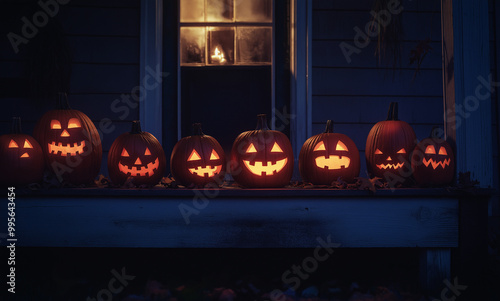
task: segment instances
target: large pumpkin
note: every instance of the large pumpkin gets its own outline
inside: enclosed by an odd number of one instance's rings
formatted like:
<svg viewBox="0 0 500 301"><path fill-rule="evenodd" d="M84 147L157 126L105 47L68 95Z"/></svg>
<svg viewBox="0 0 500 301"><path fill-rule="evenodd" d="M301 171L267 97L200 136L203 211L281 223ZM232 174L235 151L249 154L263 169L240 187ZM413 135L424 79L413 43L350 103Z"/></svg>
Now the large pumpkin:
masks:
<svg viewBox="0 0 500 301"><path fill-rule="evenodd" d="M170 160L171 172L176 181L185 186L195 185L198 186L203 186L209 183L221 183L225 175L226 163L224 151L216 139L210 136L206 135L202 132L201 124L198 123L193 125L193 135L183 138L177 142L173 149Z"/></svg>
<svg viewBox="0 0 500 301"><path fill-rule="evenodd" d="M453 150L449 144L444 140L439 138L434 128L429 138L423 139L415 148L412 155L411 164L415 181L422 186L439 186L449 184L452 182L454 174L454 167L455 167Z"/></svg>
<svg viewBox="0 0 500 301"><path fill-rule="evenodd" d="M32 137L21 132L21 119L14 116L12 129L10 134L0 136L0 166L2 166L2 171L0 174L0 183L7 185L24 185L41 181L43 176L44 166L44 159L42 150L38 142Z"/></svg>
<svg viewBox="0 0 500 301"><path fill-rule="evenodd" d="M389 181L393 179L405 179L411 176L410 167L410 154L416 144L416 137L412 128L408 123L398 120L398 103L391 103L390 106L388 116L386 121L381 121L375 124L370 131L367 138L365 152L367 167L369 174Z"/></svg>
<svg viewBox="0 0 500 301"><path fill-rule="evenodd" d="M266 114L257 115L258 120L256 130L241 133L235 140L232 147L230 161L231 173L236 182L245 187L282 187L289 184L293 171L294 160L292 147L287 136L279 131L270 130L267 125Z"/></svg>
<svg viewBox="0 0 500 301"><path fill-rule="evenodd" d="M301 149L299 157L299 169L303 181L318 185L329 185L340 177L347 182L353 182L355 177L359 176L360 164L359 152L354 142L347 136L343 134L333 132L333 122L329 119L326 124L326 128L324 132L311 137L304 143Z"/></svg>
<svg viewBox="0 0 500 301"><path fill-rule="evenodd" d="M158 140L150 133L141 131L140 121L133 121L131 131L123 134L116 138L112 145L108 154L108 170L111 181L115 184L122 185L128 178L132 178L132 183L138 186L143 185L156 185L163 177L166 165L166 158L162 147Z"/></svg>
<svg viewBox="0 0 500 301"><path fill-rule="evenodd" d="M61 92L58 96L56 109L49 111L42 116L35 128L34 132L34 136L41 146L44 153L45 161L49 169L53 171L60 182L66 182L76 185L93 183L101 167L102 153L101 139L95 126L88 116L80 111L71 109L68 104L67 95Z"/></svg>

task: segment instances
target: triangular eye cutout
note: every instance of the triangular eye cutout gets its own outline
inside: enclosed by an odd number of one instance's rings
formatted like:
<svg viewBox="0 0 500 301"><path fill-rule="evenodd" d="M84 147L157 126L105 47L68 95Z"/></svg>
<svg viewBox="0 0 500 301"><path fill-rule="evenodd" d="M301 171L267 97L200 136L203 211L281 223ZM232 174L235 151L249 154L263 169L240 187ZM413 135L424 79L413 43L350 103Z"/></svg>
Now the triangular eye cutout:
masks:
<svg viewBox="0 0 500 301"><path fill-rule="evenodd" d="M406 152L404 148L401 149L396 153L401 154L406 154Z"/></svg>
<svg viewBox="0 0 500 301"><path fill-rule="evenodd" d="M121 156L124 157L129 157L129 155L125 148L122 150Z"/></svg>
<svg viewBox="0 0 500 301"><path fill-rule="evenodd" d="M257 151L254 145L253 144L252 142L246 151L246 153L256 153Z"/></svg>
<svg viewBox="0 0 500 301"><path fill-rule="evenodd" d="M283 152L282 150L276 142L275 142L271 150L271 152L277 152L281 153Z"/></svg>
<svg viewBox="0 0 500 301"><path fill-rule="evenodd" d="M210 160L215 160L220 159L216 151L214 150L212 150L210 158Z"/></svg>
<svg viewBox="0 0 500 301"><path fill-rule="evenodd" d="M9 148L18 148L18 144L13 140L11 140L9 144Z"/></svg>
<svg viewBox="0 0 500 301"><path fill-rule="evenodd" d="M200 160L201 158L197 152L195 152L197 151L193 149L192 153L190 155L187 160L188 161Z"/></svg>
<svg viewBox="0 0 500 301"><path fill-rule="evenodd" d="M378 149L376 149L375 154L383 154L383 152Z"/></svg>
<svg viewBox="0 0 500 301"><path fill-rule="evenodd" d="M147 149L146 147L145 154L143 154L147 156L151 155L151 153L148 147Z"/></svg>
<svg viewBox="0 0 500 301"><path fill-rule="evenodd" d="M433 145L429 145L426 147L425 154L436 154L436 153L435 149Z"/></svg>
<svg viewBox="0 0 500 301"><path fill-rule="evenodd" d="M439 155L447 155L447 152L445 148L444 147L440 147L439 151Z"/></svg>
<svg viewBox="0 0 500 301"><path fill-rule="evenodd" d="M30 142L26 139L24 144L24 148L33 148L33 147Z"/></svg>
<svg viewBox="0 0 500 301"><path fill-rule="evenodd" d="M323 141L321 141L315 146L313 151L317 151L326 150L325 146Z"/></svg>
<svg viewBox="0 0 500 301"><path fill-rule="evenodd" d="M339 151L348 151L348 149L345 144L341 141L339 140L336 146L336 150Z"/></svg>

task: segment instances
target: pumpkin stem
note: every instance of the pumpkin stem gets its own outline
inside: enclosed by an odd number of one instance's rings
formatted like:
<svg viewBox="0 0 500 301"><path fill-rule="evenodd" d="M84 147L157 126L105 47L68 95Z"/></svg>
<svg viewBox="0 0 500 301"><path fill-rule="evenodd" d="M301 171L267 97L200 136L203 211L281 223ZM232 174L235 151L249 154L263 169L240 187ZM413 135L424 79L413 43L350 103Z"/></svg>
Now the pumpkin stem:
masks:
<svg viewBox="0 0 500 301"><path fill-rule="evenodd" d="M192 126L192 135L195 136L202 136L205 134L202 131L202 124L200 123L194 123Z"/></svg>
<svg viewBox="0 0 500 301"><path fill-rule="evenodd" d="M433 126L431 130L430 137L430 138L437 139L441 139L440 136L444 131L438 126Z"/></svg>
<svg viewBox="0 0 500 301"><path fill-rule="evenodd" d="M396 121L399 120L398 117L398 103L396 102L391 102L389 107L387 120L392 120Z"/></svg>
<svg viewBox="0 0 500 301"><path fill-rule="evenodd" d="M394 104L394 102L391 102L389 108L387 118L387 120L392 120L392 116Z"/></svg>
<svg viewBox="0 0 500 301"><path fill-rule="evenodd" d="M269 130L269 128L267 122L267 118L266 114L260 114L258 115L257 116L257 123L256 130Z"/></svg>
<svg viewBox="0 0 500 301"><path fill-rule="evenodd" d="M331 120L327 120L326 125L326 127L324 133L333 133L333 121Z"/></svg>
<svg viewBox="0 0 500 301"><path fill-rule="evenodd" d="M132 121L132 127L130 133L131 134L141 134L142 132L142 131L141 127L140 122L139 120L134 120L136 121Z"/></svg>
<svg viewBox="0 0 500 301"><path fill-rule="evenodd" d="M11 134L20 134L22 133L21 126L21 118L19 117L13 117L12 120Z"/></svg>
<svg viewBox="0 0 500 301"><path fill-rule="evenodd" d="M63 92L59 92L57 95L57 98L56 109L61 110L69 110L71 109L69 105L67 94Z"/></svg>

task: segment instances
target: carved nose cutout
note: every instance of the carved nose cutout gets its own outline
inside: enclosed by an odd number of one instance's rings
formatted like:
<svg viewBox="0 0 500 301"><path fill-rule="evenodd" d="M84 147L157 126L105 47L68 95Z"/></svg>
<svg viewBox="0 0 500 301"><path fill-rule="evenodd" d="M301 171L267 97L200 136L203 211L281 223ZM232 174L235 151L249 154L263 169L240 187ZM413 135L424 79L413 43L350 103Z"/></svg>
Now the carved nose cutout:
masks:
<svg viewBox="0 0 500 301"><path fill-rule="evenodd" d="M68 137L71 135L66 131L68 130L63 130L63 131L60 136L63 137Z"/></svg>
<svg viewBox="0 0 500 301"><path fill-rule="evenodd" d="M142 165L142 163L140 159L141 158L137 158L137 159L134 164L137 165Z"/></svg>
<svg viewBox="0 0 500 301"><path fill-rule="evenodd" d="M388 155L387 161L392 161L392 158L389 156Z"/></svg>

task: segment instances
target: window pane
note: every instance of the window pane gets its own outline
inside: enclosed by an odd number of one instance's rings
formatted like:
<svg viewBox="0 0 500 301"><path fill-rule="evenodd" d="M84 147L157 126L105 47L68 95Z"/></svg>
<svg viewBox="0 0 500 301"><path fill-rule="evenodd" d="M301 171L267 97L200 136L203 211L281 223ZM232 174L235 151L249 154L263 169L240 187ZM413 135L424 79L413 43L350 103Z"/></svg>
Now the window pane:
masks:
<svg viewBox="0 0 500 301"><path fill-rule="evenodd" d="M232 22L233 20L234 9L233 8L233 0L206 0L206 22Z"/></svg>
<svg viewBox="0 0 500 301"><path fill-rule="evenodd" d="M235 32L234 27L210 27L208 30L208 37L207 41L208 45L208 64L234 64L234 36Z"/></svg>
<svg viewBox="0 0 500 301"><path fill-rule="evenodd" d="M272 27L237 27L237 49L238 53L237 58L237 62L240 64L265 63L271 63L272 57Z"/></svg>
<svg viewBox="0 0 500 301"><path fill-rule="evenodd" d="M272 0L246 0L242 1L236 1L236 5L235 12L236 21L243 22L272 22Z"/></svg>
<svg viewBox="0 0 500 301"><path fill-rule="evenodd" d="M180 48L181 56L181 64L205 64L205 27L180 27L181 41Z"/></svg>
<svg viewBox="0 0 500 301"><path fill-rule="evenodd" d="M204 22L205 17L204 13L205 5L205 0L180 0L180 22Z"/></svg>

